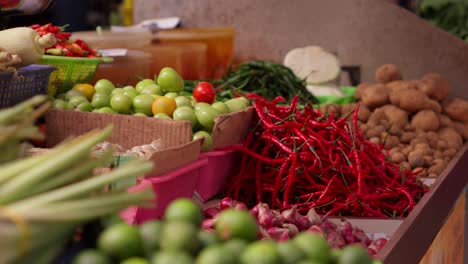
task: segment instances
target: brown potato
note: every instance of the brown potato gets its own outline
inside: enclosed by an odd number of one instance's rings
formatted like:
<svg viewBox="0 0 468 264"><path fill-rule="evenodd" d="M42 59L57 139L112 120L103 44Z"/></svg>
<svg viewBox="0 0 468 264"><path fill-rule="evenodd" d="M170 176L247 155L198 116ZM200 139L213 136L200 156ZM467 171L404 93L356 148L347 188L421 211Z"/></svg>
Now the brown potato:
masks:
<svg viewBox="0 0 468 264"><path fill-rule="evenodd" d="M442 128L445 127L453 127L454 125L452 120L447 115L441 114L439 116L440 127Z"/></svg>
<svg viewBox="0 0 468 264"><path fill-rule="evenodd" d="M384 64L377 69L375 74L375 78L376 82L384 84L394 81L403 79L400 71L396 65L392 64Z"/></svg>
<svg viewBox="0 0 468 264"><path fill-rule="evenodd" d="M385 131L385 128L383 126L379 125L378 126L372 127L367 130L366 135L367 138L378 137L382 134L381 133Z"/></svg>
<svg viewBox="0 0 468 264"><path fill-rule="evenodd" d="M416 129L416 131L420 130L421 131L437 131L439 128L440 122L439 124L439 119L436 113L432 110L421 110L413 117L411 121L411 125Z"/></svg>
<svg viewBox="0 0 468 264"><path fill-rule="evenodd" d="M389 149L395 147L399 144L399 140L398 137L389 135L388 136L383 138L384 142L385 146L384 144L385 149Z"/></svg>
<svg viewBox="0 0 468 264"><path fill-rule="evenodd" d="M404 143L410 143L412 139L416 138L415 137L415 133L413 132L403 132L400 138L400 141Z"/></svg>
<svg viewBox="0 0 468 264"><path fill-rule="evenodd" d="M395 105L406 111L410 112L411 113L417 112L421 110L426 108L429 100L427 96L422 92L418 90L413 90L407 89L409 90L405 90L398 92L397 96L399 97L398 101L399 103ZM391 92L394 93L396 92Z"/></svg>
<svg viewBox="0 0 468 264"><path fill-rule="evenodd" d="M408 113L401 109L393 105L389 104L379 108L384 114L386 118L390 123L393 126L395 126L399 128L404 128L408 123Z"/></svg>
<svg viewBox="0 0 468 264"><path fill-rule="evenodd" d="M458 98L452 98L454 99L445 100L443 103L443 109L446 114L453 120L465 122L468 121L468 101Z"/></svg>
<svg viewBox="0 0 468 264"><path fill-rule="evenodd" d="M433 164L428 170L428 173L431 174L440 175L446 167L447 166L447 162L443 160L441 160L437 162L434 162L434 166Z"/></svg>
<svg viewBox="0 0 468 264"><path fill-rule="evenodd" d="M379 107L388 103L389 101L389 92L387 88L383 85L381 84L375 84L368 87L362 92L361 99L362 103L368 107L369 108L373 109Z"/></svg>
<svg viewBox="0 0 468 264"><path fill-rule="evenodd" d="M402 168L406 171L410 171L411 169L411 167L409 163L405 161L406 162L402 162L399 164L401 168Z"/></svg>
<svg viewBox="0 0 468 264"><path fill-rule="evenodd" d="M379 137L373 137L369 139L369 141L377 145L380 145L381 142Z"/></svg>
<svg viewBox="0 0 468 264"><path fill-rule="evenodd" d="M451 88L450 85L449 81L442 76L442 75L435 73L431 73L423 76L422 80L421 78L422 85L419 86L419 89L431 98L437 101L440 101L446 98L449 94Z"/></svg>
<svg viewBox="0 0 468 264"><path fill-rule="evenodd" d="M368 121L369 117L370 117L371 113L369 109L369 108L362 104L363 105L360 105L358 113L358 118L359 120L364 122Z"/></svg>
<svg viewBox="0 0 468 264"><path fill-rule="evenodd" d="M440 138L445 140L447 142L448 146L448 147L457 149L461 148L463 144L463 140L459 133L453 128L442 128L439 132L439 134Z"/></svg>
<svg viewBox="0 0 468 264"><path fill-rule="evenodd" d="M422 150L412 150L408 155L408 161L412 169L413 168L422 167L424 164L424 158L423 160L424 154Z"/></svg>
<svg viewBox="0 0 468 264"><path fill-rule="evenodd" d="M438 101L430 99L428 99L426 104L426 108L429 109L430 109L437 113L441 113L442 111L442 107Z"/></svg>
<svg viewBox="0 0 468 264"><path fill-rule="evenodd" d="M450 148L446 149L443 153L444 158L448 158L446 159L451 160L457 153L457 149L453 148Z"/></svg>
<svg viewBox="0 0 468 264"><path fill-rule="evenodd" d="M395 163L398 164L402 163L402 162L406 161L406 158L404 154L400 152L397 152L390 155L390 160Z"/></svg>
<svg viewBox="0 0 468 264"><path fill-rule="evenodd" d="M389 91L389 99L391 104L396 105L397 105L398 107L400 98L399 93L406 90L416 90L418 89L416 84L412 81L405 81L402 80L398 81L394 81L390 83L386 84L386 86Z"/></svg>
<svg viewBox="0 0 468 264"><path fill-rule="evenodd" d="M354 93L354 95L356 99L361 99L363 91L369 87L371 85L368 83L362 83L360 84L356 87L355 95Z"/></svg>

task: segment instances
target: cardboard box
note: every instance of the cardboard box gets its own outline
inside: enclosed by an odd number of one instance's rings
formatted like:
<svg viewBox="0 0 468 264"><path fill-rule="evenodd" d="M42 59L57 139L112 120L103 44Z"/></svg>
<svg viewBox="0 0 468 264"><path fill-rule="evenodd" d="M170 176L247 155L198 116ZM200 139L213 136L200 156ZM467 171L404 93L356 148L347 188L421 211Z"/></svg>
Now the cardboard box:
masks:
<svg viewBox="0 0 468 264"><path fill-rule="evenodd" d="M179 121L127 115L58 110L49 110L46 114L47 133L46 146L53 146L71 136L75 136L80 135L97 128L103 128L110 124L114 124L114 129L112 135L108 141L112 143L118 144L127 149L135 146L147 144L156 139L161 139L165 147L177 147L189 143L192 139L192 128L190 122L186 121ZM212 132L214 148L218 148L241 143L245 137L253 118L253 108L251 107L242 111L225 115L218 116L215 120L215 125Z"/></svg>

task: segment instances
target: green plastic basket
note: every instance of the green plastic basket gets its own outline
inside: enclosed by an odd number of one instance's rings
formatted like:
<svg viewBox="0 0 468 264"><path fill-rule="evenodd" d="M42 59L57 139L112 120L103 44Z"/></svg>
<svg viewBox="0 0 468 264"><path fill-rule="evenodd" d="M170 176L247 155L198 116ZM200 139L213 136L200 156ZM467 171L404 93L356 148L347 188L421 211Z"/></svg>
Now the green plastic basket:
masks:
<svg viewBox="0 0 468 264"><path fill-rule="evenodd" d="M354 96L356 89L355 87L349 86L345 86L341 87L342 92L343 90L344 95L342 96L316 96L319 102L318 106L319 105L328 104L346 104L355 102L355 98Z"/></svg>
<svg viewBox="0 0 468 264"><path fill-rule="evenodd" d="M39 62L41 64L54 66L58 69L50 75L48 90L48 95L53 96L66 92L72 88L77 83L89 83L93 78L100 63L109 63L113 61L113 59L108 57L98 58L80 58L48 55L44 55Z"/></svg>

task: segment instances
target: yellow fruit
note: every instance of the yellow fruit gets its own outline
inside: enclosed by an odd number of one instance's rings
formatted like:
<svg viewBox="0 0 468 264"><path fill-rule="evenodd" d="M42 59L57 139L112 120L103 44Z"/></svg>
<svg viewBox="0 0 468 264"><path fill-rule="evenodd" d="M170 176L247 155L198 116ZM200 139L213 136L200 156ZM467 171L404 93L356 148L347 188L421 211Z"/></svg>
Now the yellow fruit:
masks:
<svg viewBox="0 0 468 264"><path fill-rule="evenodd" d="M159 96L161 97L156 98L153 103L152 106L152 110L153 114L163 113L171 117L174 111L177 107L176 102L174 99L163 96Z"/></svg>
<svg viewBox="0 0 468 264"><path fill-rule="evenodd" d="M77 84L73 87L73 91L74 90L80 91L88 100L91 100L95 92L95 89L93 85L89 84Z"/></svg>

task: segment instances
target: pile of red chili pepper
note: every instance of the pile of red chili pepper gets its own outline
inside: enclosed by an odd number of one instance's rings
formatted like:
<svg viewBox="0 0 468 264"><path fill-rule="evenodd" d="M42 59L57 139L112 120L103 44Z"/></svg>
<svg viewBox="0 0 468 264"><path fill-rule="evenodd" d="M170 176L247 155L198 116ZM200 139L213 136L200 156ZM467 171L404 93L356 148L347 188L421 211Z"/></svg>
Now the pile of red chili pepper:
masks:
<svg viewBox="0 0 468 264"><path fill-rule="evenodd" d="M40 36L45 35L49 33L53 33L58 42L55 45L46 49L46 54L51 55L73 57L82 57L93 58L100 57L100 54L95 50L89 47L87 43L82 40L78 39L75 41L70 40L71 33L67 32L63 32L66 26L60 27L49 23L43 26L36 24L29 27L37 31Z"/></svg>
<svg viewBox="0 0 468 264"><path fill-rule="evenodd" d="M411 211L427 189L418 179L415 173L404 171L397 165L387 160L381 147L365 139L358 127L357 108L349 117L335 117L332 113L323 115L310 104L299 107L298 97L293 98L289 105L277 105L285 99L280 97L272 101L268 101L262 97L253 95L254 105L258 121L254 129L248 134L243 146L227 147L243 152L239 173L229 179L225 189L225 195L252 206L260 202L267 203L271 208L286 209L296 206L302 213L314 207L318 213L328 216L395 217L404 217Z"/></svg>

